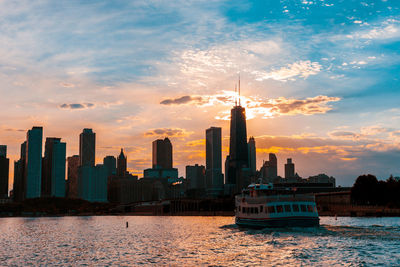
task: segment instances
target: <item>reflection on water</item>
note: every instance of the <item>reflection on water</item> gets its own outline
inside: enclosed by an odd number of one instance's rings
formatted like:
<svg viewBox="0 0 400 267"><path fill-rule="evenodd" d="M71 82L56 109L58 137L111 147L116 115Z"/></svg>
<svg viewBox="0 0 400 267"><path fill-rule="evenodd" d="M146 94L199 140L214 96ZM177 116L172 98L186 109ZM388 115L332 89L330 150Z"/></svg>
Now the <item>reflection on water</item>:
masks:
<svg viewBox="0 0 400 267"><path fill-rule="evenodd" d="M400 265L400 218L339 218L321 217L321 228L293 228L256 230L236 227L233 217L132 217L116 216L102 217L83 217L23 218L0 218L0 265L79 265L83 264L94 265L160 265L222 265L227 266L238 265L349 265L353 266L374 265ZM129 227L125 228L128 220Z"/></svg>

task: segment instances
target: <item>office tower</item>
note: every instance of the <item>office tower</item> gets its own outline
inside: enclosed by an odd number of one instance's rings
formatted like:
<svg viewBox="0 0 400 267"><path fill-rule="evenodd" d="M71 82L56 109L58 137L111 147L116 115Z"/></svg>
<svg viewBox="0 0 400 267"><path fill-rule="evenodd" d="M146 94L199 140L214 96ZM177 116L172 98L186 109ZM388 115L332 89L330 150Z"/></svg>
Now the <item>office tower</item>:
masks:
<svg viewBox="0 0 400 267"><path fill-rule="evenodd" d="M79 151L80 161L80 165L82 166L86 165L90 166L94 166L95 164L95 133L90 129L85 128L81 134L80 135Z"/></svg>
<svg viewBox="0 0 400 267"><path fill-rule="evenodd" d="M231 111L230 135L230 139L229 154L226 159L225 168L226 183L232 187L233 186L234 193L240 192L241 190L249 184L249 169L247 136L245 108L241 107L239 101L239 105L235 105Z"/></svg>
<svg viewBox="0 0 400 267"><path fill-rule="evenodd" d="M67 179L68 185L67 192L68 190L67 196L70 198L78 198L78 170L80 163L80 158L77 154L67 158L68 166L67 174L68 180Z"/></svg>
<svg viewBox="0 0 400 267"><path fill-rule="evenodd" d="M8 196L8 191L9 173L9 160L7 157L7 146L3 145L0 145L0 199L9 197Z"/></svg>
<svg viewBox="0 0 400 267"><path fill-rule="evenodd" d="M7 146L5 145L0 145L0 157L6 157L7 153Z"/></svg>
<svg viewBox="0 0 400 267"><path fill-rule="evenodd" d="M78 168L78 197L91 202L107 202L107 169L102 164L98 164L95 166L83 165Z"/></svg>
<svg viewBox="0 0 400 267"><path fill-rule="evenodd" d="M41 184L42 162L42 150L43 128L41 127L34 127L27 132L26 152L25 167L25 177L24 182L25 198L36 198L41 196Z"/></svg>
<svg viewBox="0 0 400 267"><path fill-rule="evenodd" d="M215 196L222 194L223 190L223 186L222 161L222 157L221 153L222 149L221 136L221 127L212 127L206 130L206 184L207 194Z"/></svg>
<svg viewBox="0 0 400 267"><path fill-rule="evenodd" d="M127 171L127 157L124 155L122 147L121 150L120 154L117 159L117 176L122 177L126 175Z"/></svg>
<svg viewBox="0 0 400 267"><path fill-rule="evenodd" d="M288 157L287 162L285 165L285 178L287 179L294 178L295 176L295 166L293 162L292 164L292 160L293 159L289 158Z"/></svg>
<svg viewBox="0 0 400 267"><path fill-rule="evenodd" d="M24 185L25 177L25 172L26 150L26 141L21 144L20 151L20 158L19 160L14 162L14 174L13 191L13 195L14 201L21 201L24 199L25 193Z"/></svg>
<svg viewBox="0 0 400 267"><path fill-rule="evenodd" d="M171 169L173 165L172 162L173 162L172 149L172 145L169 139L165 138L164 140L160 139L153 141L152 146L152 161L153 169Z"/></svg>
<svg viewBox="0 0 400 267"><path fill-rule="evenodd" d="M191 165L186 166L186 174L187 188L188 190L193 189L205 189L206 185L205 184L205 178L206 170L204 166L202 165L195 164L194 166L189 166Z"/></svg>
<svg viewBox="0 0 400 267"><path fill-rule="evenodd" d="M275 154L271 153L269 153L269 159L268 161L264 161L263 165L261 168L261 177L266 178L266 181L269 182L273 182L274 179L277 178L277 158Z"/></svg>
<svg viewBox="0 0 400 267"><path fill-rule="evenodd" d="M42 176L42 197L65 197L65 177L66 147L66 143L61 142L61 138L55 138L51 137L46 139L45 146L45 154L43 159Z"/></svg>
<svg viewBox="0 0 400 267"><path fill-rule="evenodd" d="M109 177L115 175L116 175L117 171L117 161L115 157L113 156L106 156L103 160L103 164L106 169L107 177Z"/></svg>
<svg viewBox="0 0 400 267"><path fill-rule="evenodd" d="M248 144L248 151L249 167L250 169L252 174L255 174L256 172L256 146L254 137L250 137Z"/></svg>

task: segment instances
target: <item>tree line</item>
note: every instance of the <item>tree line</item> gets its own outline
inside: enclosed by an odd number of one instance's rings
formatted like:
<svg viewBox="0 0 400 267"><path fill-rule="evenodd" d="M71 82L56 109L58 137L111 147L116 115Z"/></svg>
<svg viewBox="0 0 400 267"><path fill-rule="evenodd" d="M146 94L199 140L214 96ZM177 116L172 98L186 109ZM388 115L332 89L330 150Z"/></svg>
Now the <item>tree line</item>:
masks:
<svg viewBox="0 0 400 267"><path fill-rule="evenodd" d="M362 175L357 178L351 190L351 199L353 204L362 205L381 205L391 207L400 207L400 180L396 180L391 175L386 181L382 180L378 180L374 175L369 174L367 175Z"/></svg>

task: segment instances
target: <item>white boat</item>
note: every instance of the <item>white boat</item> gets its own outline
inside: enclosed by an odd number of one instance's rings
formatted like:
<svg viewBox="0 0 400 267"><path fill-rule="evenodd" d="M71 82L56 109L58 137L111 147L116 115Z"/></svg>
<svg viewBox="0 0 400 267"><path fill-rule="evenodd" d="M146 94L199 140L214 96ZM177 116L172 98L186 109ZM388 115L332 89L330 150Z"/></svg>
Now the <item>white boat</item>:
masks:
<svg viewBox="0 0 400 267"><path fill-rule="evenodd" d="M314 195L304 194L296 194L296 191L291 189L274 189L272 184L251 184L245 189L241 191L243 192L235 197L235 221L238 226L263 228L268 227L310 227L319 226L319 218L316 206Z"/></svg>

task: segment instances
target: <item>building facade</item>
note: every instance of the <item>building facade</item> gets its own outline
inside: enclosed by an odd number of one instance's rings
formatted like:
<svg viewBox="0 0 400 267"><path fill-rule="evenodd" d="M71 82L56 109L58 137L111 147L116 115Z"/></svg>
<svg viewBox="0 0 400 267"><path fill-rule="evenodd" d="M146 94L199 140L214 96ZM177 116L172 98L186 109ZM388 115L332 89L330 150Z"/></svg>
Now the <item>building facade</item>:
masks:
<svg viewBox="0 0 400 267"><path fill-rule="evenodd" d="M90 166L94 166L95 164L95 143L96 135L92 130L92 129L85 128L81 134L80 135L79 149L80 163L81 166L87 165Z"/></svg>
<svg viewBox="0 0 400 267"><path fill-rule="evenodd" d="M0 199L3 199L8 198L8 192L9 174L9 160L7 157L7 146L3 145L0 145Z"/></svg>
<svg viewBox="0 0 400 267"><path fill-rule="evenodd" d="M79 155L74 155L72 156L67 158L68 165L67 176L68 177L67 184L67 197L70 198L78 198L78 169L80 165L80 160Z"/></svg>
<svg viewBox="0 0 400 267"><path fill-rule="evenodd" d="M249 139L248 146L248 153L249 167L252 174L255 174L257 169L256 168L256 146L254 137L250 137Z"/></svg>
<svg viewBox="0 0 400 267"><path fill-rule="evenodd" d="M123 177L124 176L127 174L127 157L124 155L122 147L121 150L120 154L117 159L117 176Z"/></svg>
<svg viewBox="0 0 400 267"><path fill-rule="evenodd" d="M66 189L65 183L66 155L66 143L61 142L61 138L46 138L45 147L45 154L42 163L42 178L41 191L42 197L65 197Z"/></svg>
<svg viewBox="0 0 400 267"><path fill-rule="evenodd" d="M173 167L173 158L172 145L169 139L165 138L166 139L158 139L152 142L152 168L155 169L159 168L164 169L172 169Z"/></svg>
<svg viewBox="0 0 400 267"><path fill-rule="evenodd" d="M295 167L294 163L293 163L291 158L289 158L288 157L287 162L285 165L285 178L288 179L293 179L295 176Z"/></svg>
<svg viewBox="0 0 400 267"><path fill-rule="evenodd" d="M37 198L41 196L42 156L42 150L43 128L41 127L34 127L28 131L27 136L26 146L25 173L24 181L25 197L26 199L33 198Z"/></svg>
<svg viewBox="0 0 400 267"><path fill-rule="evenodd" d="M224 183L222 171L222 148L221 127L211 127L206 130L206 185L207 195L213 196L217 196L223 194Z"/></svg>

